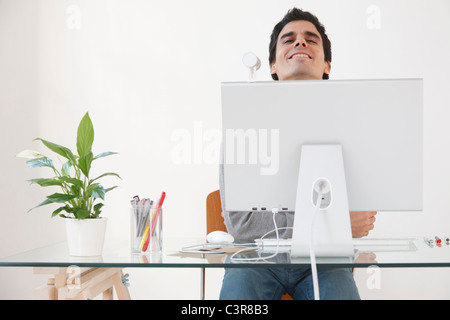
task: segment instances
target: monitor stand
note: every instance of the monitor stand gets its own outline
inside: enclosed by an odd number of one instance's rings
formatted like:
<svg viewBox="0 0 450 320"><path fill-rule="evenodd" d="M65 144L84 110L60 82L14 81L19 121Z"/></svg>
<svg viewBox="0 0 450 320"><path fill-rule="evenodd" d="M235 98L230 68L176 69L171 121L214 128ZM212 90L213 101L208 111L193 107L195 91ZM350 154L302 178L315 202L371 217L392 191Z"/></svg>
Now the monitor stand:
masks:
<svg viewBox="0 0 450 320"><path fill-rule="evenodd" d="M350 257L354 255L351 230L349 210L342 152L342 147L338 145L302 145L296 202L291 253L291 257L310 257L310 249L309 245L312 238L315 257ZM323 194L321 203L313 224L313 218L316 211L317 197L319 189L319 185L323 185ZM311 230L313 226L314 232L311 239Z"/></svg>

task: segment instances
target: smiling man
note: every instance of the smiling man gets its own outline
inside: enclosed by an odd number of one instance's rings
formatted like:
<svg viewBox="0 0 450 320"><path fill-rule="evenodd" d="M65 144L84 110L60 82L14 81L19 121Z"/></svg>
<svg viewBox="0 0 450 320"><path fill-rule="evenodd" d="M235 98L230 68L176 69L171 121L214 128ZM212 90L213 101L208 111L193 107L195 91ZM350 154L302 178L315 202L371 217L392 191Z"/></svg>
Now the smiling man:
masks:
<svg viewBox="0 0 450 320"><path fill-rule="evenodd" d="M327 37L325 41L323 40L313 23L303 20L289 22L280 33L275 46L271 43L269 60L272 74L275 80L296 80L319 79L328 79L331 67L331 46ZM325 54L325 47L327 47L328 54Z"/></svg>
<svg viewBox="0 0 450 320"><path fill-rule="evenodd" d="M328 79L331 68L331 44L323 26L315 16L308 12L293 7L274 28L269 47L269 60L271 73L274 80L315 80ZM226 268L220 298L225 299L280 299L283 293L287 292L295 299L314 299L311 271L310 267L300 268ZM257 239L274 228L272 213L259 212L255 214L251 212L222 212L228 232L232 234L235 239ZM318 279L321 299L359 299L359 294L350 269L344 268L318 269ZM358 213L351 218L353 237L365 236L373 227L374 213ZM275 217L277 225L281 227L292 227L294 219L294 212L279 212ZM292 238L292 229L282 228L279 232L280 238ZM223 167L221 167L220 180L222 204L225 200L223 177Z"/></svg>
<svg viewBox="0 0 450 320"><path fill-rule="evenodd" d="M331 68L332 53L331 50L331 43L327 35L324 27L315 16L310 13L294 8L288 12L284 18L274 27L271 37L269 48L269 61L273 80L295 80L328 79Z"/></svg>

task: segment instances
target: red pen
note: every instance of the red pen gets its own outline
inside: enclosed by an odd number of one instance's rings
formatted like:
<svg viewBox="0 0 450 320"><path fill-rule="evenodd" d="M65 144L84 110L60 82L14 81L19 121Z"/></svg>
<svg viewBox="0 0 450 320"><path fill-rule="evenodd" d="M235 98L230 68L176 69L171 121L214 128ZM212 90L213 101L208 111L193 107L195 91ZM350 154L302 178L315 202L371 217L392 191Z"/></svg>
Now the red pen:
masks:
<svg viewBox="0 0 450 320"><path fill-rule="evenodd" d="M143 251L144 253L147 249L149 244L150 238L153 233L156 226L156 222L159 216L161 208L165 198L165 192L162 192L161 196L158 203L155 214L151 222L151 226L143 247Z"/></svg>

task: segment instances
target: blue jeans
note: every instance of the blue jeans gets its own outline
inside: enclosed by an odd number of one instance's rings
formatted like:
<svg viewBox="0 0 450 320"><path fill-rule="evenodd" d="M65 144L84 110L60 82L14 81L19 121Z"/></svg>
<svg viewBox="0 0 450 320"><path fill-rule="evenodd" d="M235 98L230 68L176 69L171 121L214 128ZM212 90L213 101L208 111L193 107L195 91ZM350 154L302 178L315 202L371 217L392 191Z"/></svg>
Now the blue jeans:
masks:
<svg viewBox="0 0 450 320"><path fill-rule="evenodd" d="M310 300L314 299L314 294L311 270L308 266L304 268L226 268L220 295L220 299L225 300L279 300L285 292L289 293L294 300ZM355 283L351 269L345 268L318 268L318 277L320 297L321 300L359 300L360 298L358 290Z"/></svg>

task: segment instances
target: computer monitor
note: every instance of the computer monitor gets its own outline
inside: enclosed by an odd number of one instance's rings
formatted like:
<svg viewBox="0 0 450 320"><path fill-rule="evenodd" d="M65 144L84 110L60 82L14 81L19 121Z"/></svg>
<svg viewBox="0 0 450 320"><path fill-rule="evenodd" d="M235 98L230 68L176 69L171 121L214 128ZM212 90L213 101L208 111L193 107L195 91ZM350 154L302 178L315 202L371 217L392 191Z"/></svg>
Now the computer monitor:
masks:
<svg viewBox="0 0 450 320"><path fill-rule="evenodd" d="M295 211L299 176L300 161L302 146L315 145L339 145L342 152L349 211L422 211L422 148L423 144L422 125L422 90L423 84L421 79L393 79L388 80L344 80L290 81L244 83L222 83L222 116L223 126L225 211L252 211L256 214L261 211L271 211L274 207L281 211Z"/></svg>

